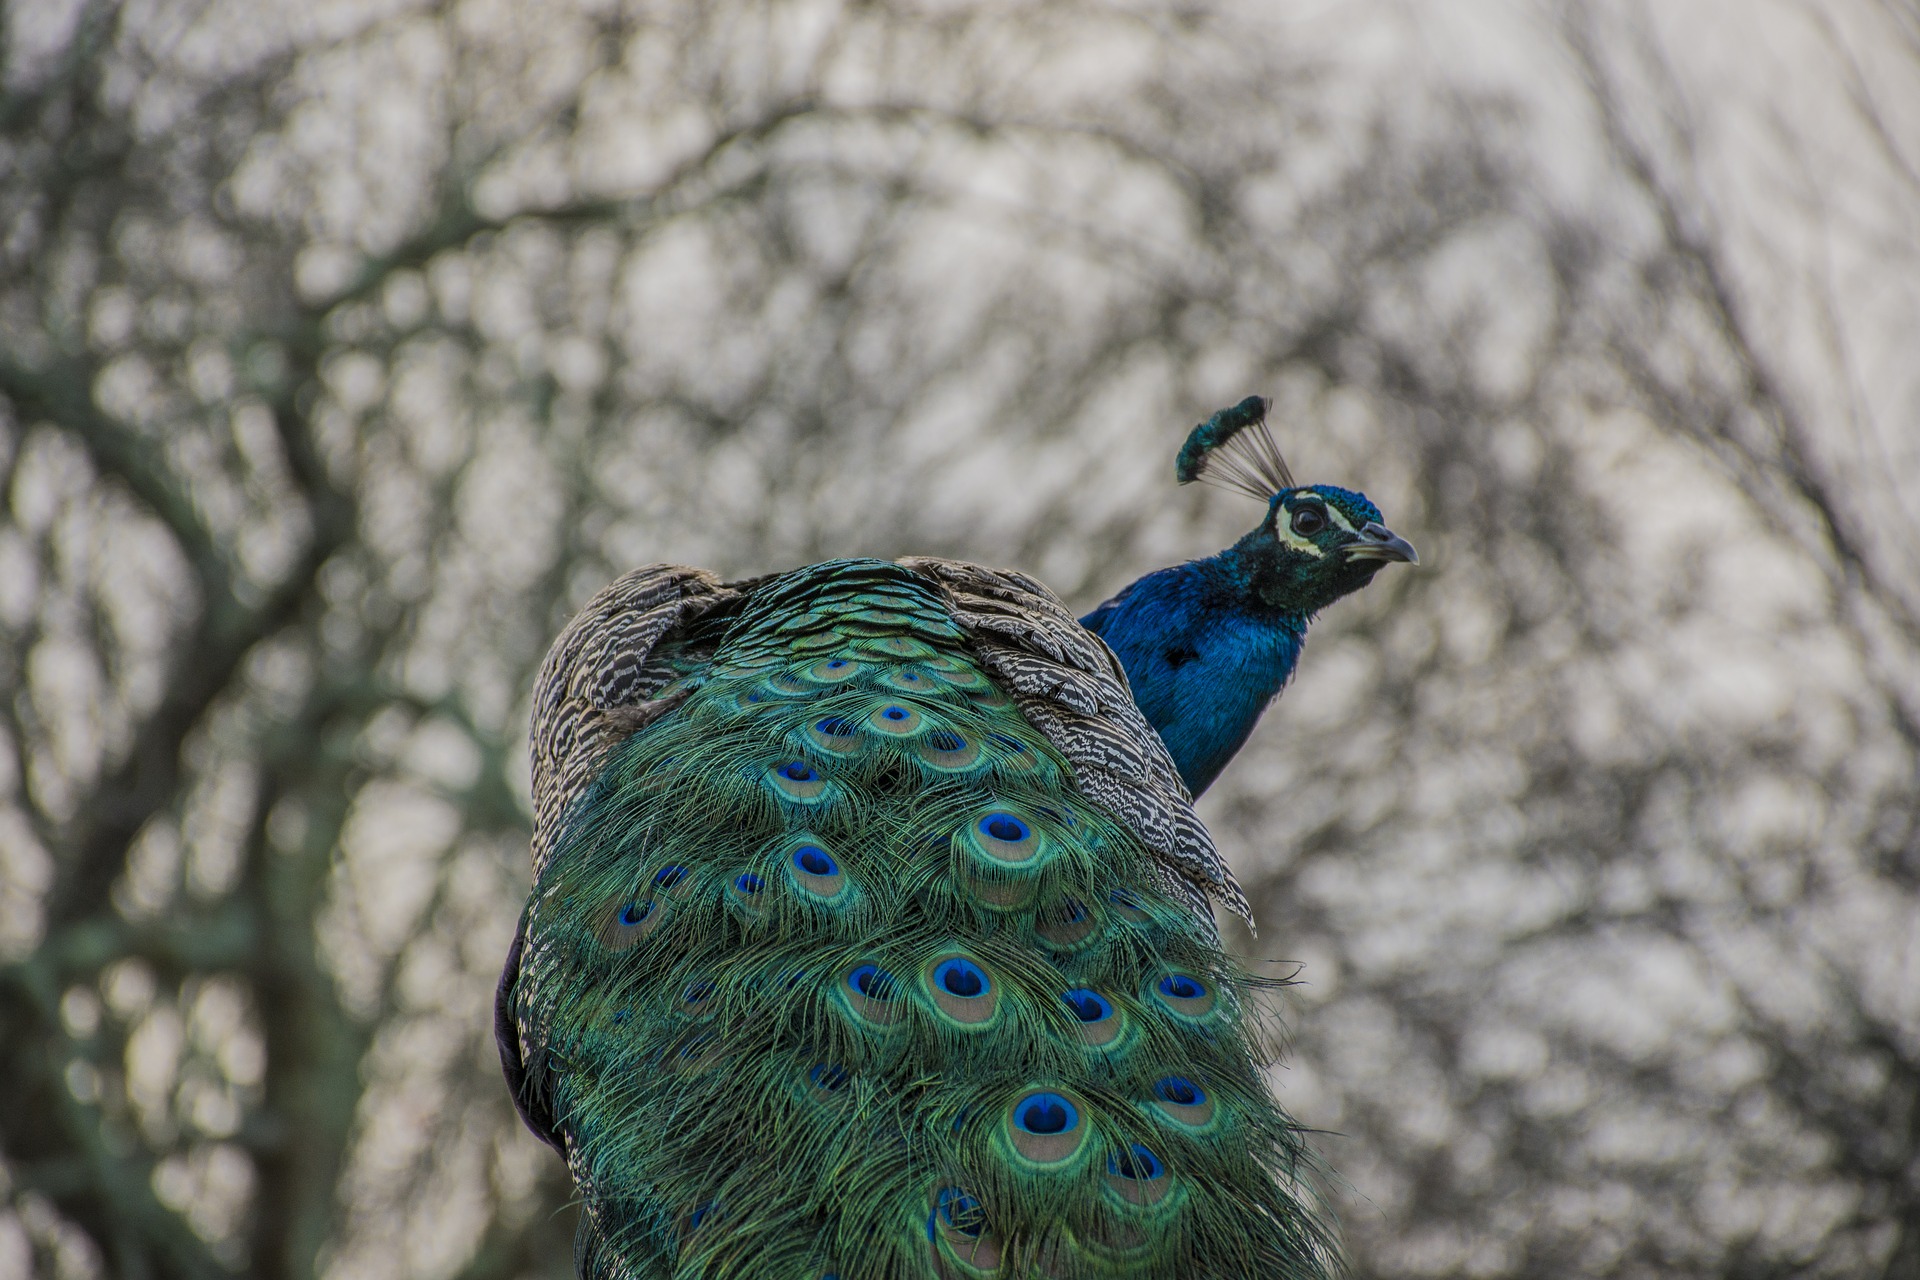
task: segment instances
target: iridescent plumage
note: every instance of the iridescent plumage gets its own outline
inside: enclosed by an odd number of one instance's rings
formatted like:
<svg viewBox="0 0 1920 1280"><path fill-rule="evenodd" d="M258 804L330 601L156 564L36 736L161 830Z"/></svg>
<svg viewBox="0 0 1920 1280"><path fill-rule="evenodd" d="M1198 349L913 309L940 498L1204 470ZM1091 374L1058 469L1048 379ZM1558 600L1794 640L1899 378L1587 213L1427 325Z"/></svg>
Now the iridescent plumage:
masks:
<svg viewBox="0 0 1920 1280"><path fill-rule="evenodd" d="M1253 980L1219 950L1210 904L1247 908L1193 809L1175 757L1133 699L1116 655L1031 579L950 561L839 561L738 585L664 565L634 572L600 594L554 645L534 697L535 886L500 987L501 1055L523 1117L566 1156L583 1193L582 1273L621 1277L1326 1276L1335 1259L1298 1131L1265 1092L1251 1026Z"/></svg>

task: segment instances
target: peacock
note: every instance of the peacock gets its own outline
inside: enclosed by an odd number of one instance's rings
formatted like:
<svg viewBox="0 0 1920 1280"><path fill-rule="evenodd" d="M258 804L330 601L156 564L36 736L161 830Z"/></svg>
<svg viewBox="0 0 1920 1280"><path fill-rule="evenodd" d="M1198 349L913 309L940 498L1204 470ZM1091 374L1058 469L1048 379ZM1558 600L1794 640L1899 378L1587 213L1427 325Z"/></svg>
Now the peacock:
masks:
<svg viewBox="0 0 1920 1280"><path fill-rule="evenodd" d="M1357 491L1294 484L1266 426L1267 401L1252 396L1195 427L1178 456L1178 480L1211 479L1266 502L1261 524L1220 554L1146 575L1080 620L1027 575L939 559L844 559L730 584L698 569L654 564L625 575L595 597L553 644L533 695L534 884L499 985L495 1022L504 1070L523 1121L565 1157L582 1199L576 1268L587 1277L806 1280L1011 1277L1325 1278L1340 1265L1305 1138L1262 1083L1258 980L1223 954L1212 905L1249 920L1249 906L1192 808L1291 674L1313 614L1415 552Z"/></svg>

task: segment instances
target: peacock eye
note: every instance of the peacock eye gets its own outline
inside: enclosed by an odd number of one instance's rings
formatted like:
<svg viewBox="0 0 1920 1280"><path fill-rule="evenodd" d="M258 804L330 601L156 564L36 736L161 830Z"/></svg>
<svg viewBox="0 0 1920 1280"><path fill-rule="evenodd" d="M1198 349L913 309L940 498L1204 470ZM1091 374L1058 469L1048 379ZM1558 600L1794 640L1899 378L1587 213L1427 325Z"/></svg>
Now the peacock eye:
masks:
<svg viewBox="0 0 1920 1280"><path fill-rule="evenodd" d="M1310 536L1322 530L1326 524L1326 518L1322 510L1316 506L1304 506L1294 511L1291 523L1292 530L1297 534Z"/></svg>

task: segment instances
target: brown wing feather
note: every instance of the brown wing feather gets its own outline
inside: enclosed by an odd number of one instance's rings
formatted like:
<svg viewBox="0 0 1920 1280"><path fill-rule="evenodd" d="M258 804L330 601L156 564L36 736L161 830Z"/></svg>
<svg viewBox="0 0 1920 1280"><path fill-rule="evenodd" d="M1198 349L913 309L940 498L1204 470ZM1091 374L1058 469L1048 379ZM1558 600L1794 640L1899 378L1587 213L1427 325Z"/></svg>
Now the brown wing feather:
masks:
<svg viewBox="0 0 1920 1280"><path fill-rule="evenodd" d="M595 595L557 638L543 662L536 682L531 718L532 787L535 815L533 858L535 878L539 875L558 824L571 801L589 784L608 748L670 708L651 698L675 674L655 657L659 641L720 605L739 598L739 586L724 584L705 570L656 563L630 571Z"/></svg>

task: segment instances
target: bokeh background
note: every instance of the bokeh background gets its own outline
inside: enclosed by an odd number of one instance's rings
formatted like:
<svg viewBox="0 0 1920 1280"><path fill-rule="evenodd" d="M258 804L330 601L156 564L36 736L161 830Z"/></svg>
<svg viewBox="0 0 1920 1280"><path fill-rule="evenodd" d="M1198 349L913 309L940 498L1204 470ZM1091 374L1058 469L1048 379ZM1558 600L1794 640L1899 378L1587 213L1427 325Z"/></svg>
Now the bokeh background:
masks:
<svg viewBox="0 0 1920 1280"><path fill-rule="evenodd" d="M1319 1137L1359 1277L1920 1277L1920 6L1913 0L1480 0L1444 5L1336 0L7 0L0 121L0 1276L564 1277L574 1215L562 1166L514 1122L489 1041L490 991L527 883L526 689L550 636L601 583L640 561L683 560L744 577L834 555L932 553L1026 568L1084 607L1143 570L1221 547L1260 514L1234 494L1172 486L1171 455L1194 420L1260 391L1300 477L1364 488L1424 555L1319 621L1295 685L1202 806L1261 917L1235 947L1299 971L1276 1090Z"/></svg>

